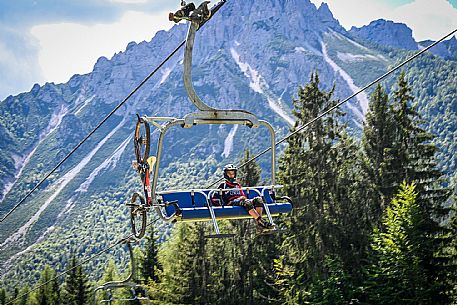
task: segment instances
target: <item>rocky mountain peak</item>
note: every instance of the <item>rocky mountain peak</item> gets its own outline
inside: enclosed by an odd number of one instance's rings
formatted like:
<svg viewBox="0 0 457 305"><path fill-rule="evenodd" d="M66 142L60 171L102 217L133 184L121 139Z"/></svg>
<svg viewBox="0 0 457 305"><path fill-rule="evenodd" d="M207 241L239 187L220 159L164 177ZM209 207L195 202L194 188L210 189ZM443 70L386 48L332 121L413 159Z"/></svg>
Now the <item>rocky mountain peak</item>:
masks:
<svg viewBox="0 0 457 305"><path fill-rule="evenodd" d="M454 35L451 39L443 41L443 42L431 48L430 51L433 54L441 57L444 59L450 60L457 61L457 40ZM436 41L430 40L423 40L425 41L420 41L418 44L420 48L424 48L427 47L435 42Z"/></svg>
<svg viewBox="0 0 457 305"><path fill-rule="evenodd" d="M412 30L405 24L382 19L374 20L368 25L358 28L353 26L349 32L353 35L362 39L382 45L409 50L417 50L418 46L417 43L412 36Z"/></svg>

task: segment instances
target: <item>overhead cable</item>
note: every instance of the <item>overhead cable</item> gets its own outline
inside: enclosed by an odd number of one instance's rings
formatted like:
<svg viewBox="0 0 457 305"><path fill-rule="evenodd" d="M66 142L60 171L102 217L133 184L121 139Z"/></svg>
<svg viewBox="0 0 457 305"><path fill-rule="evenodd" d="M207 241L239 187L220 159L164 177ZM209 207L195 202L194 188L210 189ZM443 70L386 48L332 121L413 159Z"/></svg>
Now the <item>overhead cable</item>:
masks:
<svg viewBox="0 0 457 305"><path fill-rule="evenodd" d="M18 295L13 299L4 304L6 305L13 304L17 300L23 297L28 295L32 292L37 290L45 286L54 281L62 276L79 267L98 257L104 253L110 250L116 246L123 243L131 242L134 238L134 234L133 233L117 241L111 245L88 258L84 260L72 267L58 274L54 277L47 281L38 285L32 289L24 293ZM146 228L156 223L160 218L157 218L146 225Z"/></svg>
<svg viewBox="0 0 457 305"><path fill-rule="evenodd" d="M135 88L100 122L96 127L85 136L83 140L72 149L56 166L40 180L38 184L37 184L0 220L1 223L20 206L26 199L48 179L80 146L85 142L124 104L164 65L185 43L186 40L184 40L152 71L136 88ZM218 11L227 0L223 0L218 3L211 11L212 12L209 18L200 24L199 29L209 20L214 16L214 13Z"/></svg>
<svg viewBox="0 0 457 305"><path fill-rule="evenodd" d="M422 50L415 54L398 65L359 90L343 100L332 107L323 112L308 122L301 126L297 127L297 129L276 143L275 146L279 145L294 135L308 127L324 116L328 114L348 101L354 97L367 89L388 76L427 51L450 36L456 33L457 29L456 29L451 32ZM237 167L241 168L263 155L272 149L271 145L270 147L259 153L247 161ZM224 178L221 178L206 187L210 188L216 184Z"/></svg>

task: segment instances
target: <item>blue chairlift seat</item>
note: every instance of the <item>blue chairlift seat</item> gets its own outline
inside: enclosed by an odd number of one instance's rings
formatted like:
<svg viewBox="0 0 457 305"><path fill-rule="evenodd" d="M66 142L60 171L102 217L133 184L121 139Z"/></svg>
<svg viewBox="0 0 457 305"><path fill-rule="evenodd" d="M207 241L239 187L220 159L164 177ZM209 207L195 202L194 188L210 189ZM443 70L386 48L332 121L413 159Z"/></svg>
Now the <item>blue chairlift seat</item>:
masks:
<svg viewBox="0 0 457 305"><path fill-rule="evenodd" d="M165 207L165 212L166 216L171 217L175 212L177 216L174 221L186 222L203 221L207 221L211 220L211 215L208 208L208 204L212 205L216 219L235 219L252 218L244 208L240 206L218 206L211 203L211 199L215 191L207 190L184 190L182 191L176 191L158 192L162 197L163 202L175 202L179 210L173 205L169 205ZM265 187L249 188L249 198L253 198L257 196L261 196L267 204L272 217L278 215L291 212L293 205L289 202L275 202L271 197L269 189ZM192 192L194 197L192 200Z"/></svg>

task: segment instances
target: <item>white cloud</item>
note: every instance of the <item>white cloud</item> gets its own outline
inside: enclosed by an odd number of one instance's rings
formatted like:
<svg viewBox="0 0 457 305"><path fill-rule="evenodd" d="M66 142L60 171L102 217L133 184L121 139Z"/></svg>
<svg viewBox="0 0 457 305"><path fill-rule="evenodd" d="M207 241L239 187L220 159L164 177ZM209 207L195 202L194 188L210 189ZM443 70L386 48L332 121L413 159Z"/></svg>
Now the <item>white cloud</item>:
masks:
<svg viewBox="0 0 457 305"><path fill-rule="evenodd" d="M418 41L429 39L436 40L449 33L453 30L457 29L457 11L447 0L434 0L432 5L430 5L430 0L417 0L412 3L401 6L397 8L390 14L386 16L388 18L394 21L406 23L409 27L413 29L413 37Z"/></svg>
<svg viewBox="0 0 457 305"><path fill-rule="evenodd" d="M167 12L162 11L153 15L149 15L141 12L131 11L125 13L118 22L110 24L98 24L89 26L73 23L45 24L34 26L31 30L32 35L38 39L41 47L39 53L39 63L42 68L45 80L59 83L67 81L74 74L83 74L91 71L97 59L101 56L111 58L114 53L125 50L128 43L132 41L140 42L145 40L149 41L158 30L171 28L172 23L168 21Z"/></svg>
<svg viewBox="0 0 457 305"><path fill-rule="evenodd" d="M10 95L14 95L31 89L32 85L37 82L43 80L40 67L36 61L35 52L37 48L35 39L29 35L24 35L21 32L10 29L0 28L0 101Z"/></svg>
<svg viewBox="0 0 457 305"><path fill-rule="evenodd" d="M447 0L433 0L433 6L430 0L416 0L411 3L396 7L396 8L385 2L377 0L347 0L343 1L339 0L310 0L318 7L323 2L327 2L335 18L338 19L342 26L349 30L351 26L360 27L367 24L371 21L382 18L407 24L413 31L413 37L418 41L428 39L436 40L448 33L457 28L457 9L452 6Z"/></svg>
<svg viewBox="0 0 457 305"><path fill-rule="evenodd" d="M326 2L328 5L335 18L339 20L340 24L348 30L353 26L359 27L368 24L372 21L383 17L389 13L392 9L387 3L377 0L347 0L343 1L339 0L311 0L318 8L322 2Z"/></svg>

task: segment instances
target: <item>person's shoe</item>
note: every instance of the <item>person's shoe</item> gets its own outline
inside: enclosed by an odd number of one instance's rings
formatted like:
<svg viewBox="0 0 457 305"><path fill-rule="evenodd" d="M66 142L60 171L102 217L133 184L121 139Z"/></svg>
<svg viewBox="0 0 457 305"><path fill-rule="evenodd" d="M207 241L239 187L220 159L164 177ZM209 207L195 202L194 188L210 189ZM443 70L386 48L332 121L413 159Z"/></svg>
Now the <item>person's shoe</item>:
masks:
<svg viewBox="0 0 457 305"><path fill-rule="evenodd" d="M257 230L259 231L261 228L262 232L266 230L272 230L274 229L274 225L269 222L264 220L263 218L259 217L257 220Z"/></svg>
<svg viewBox="0 0 457 305"><path fill-rule="evenodd" d="M275 229L275 225L267 221L265 221L263 225L267 230L271 230Z"/></svg>

